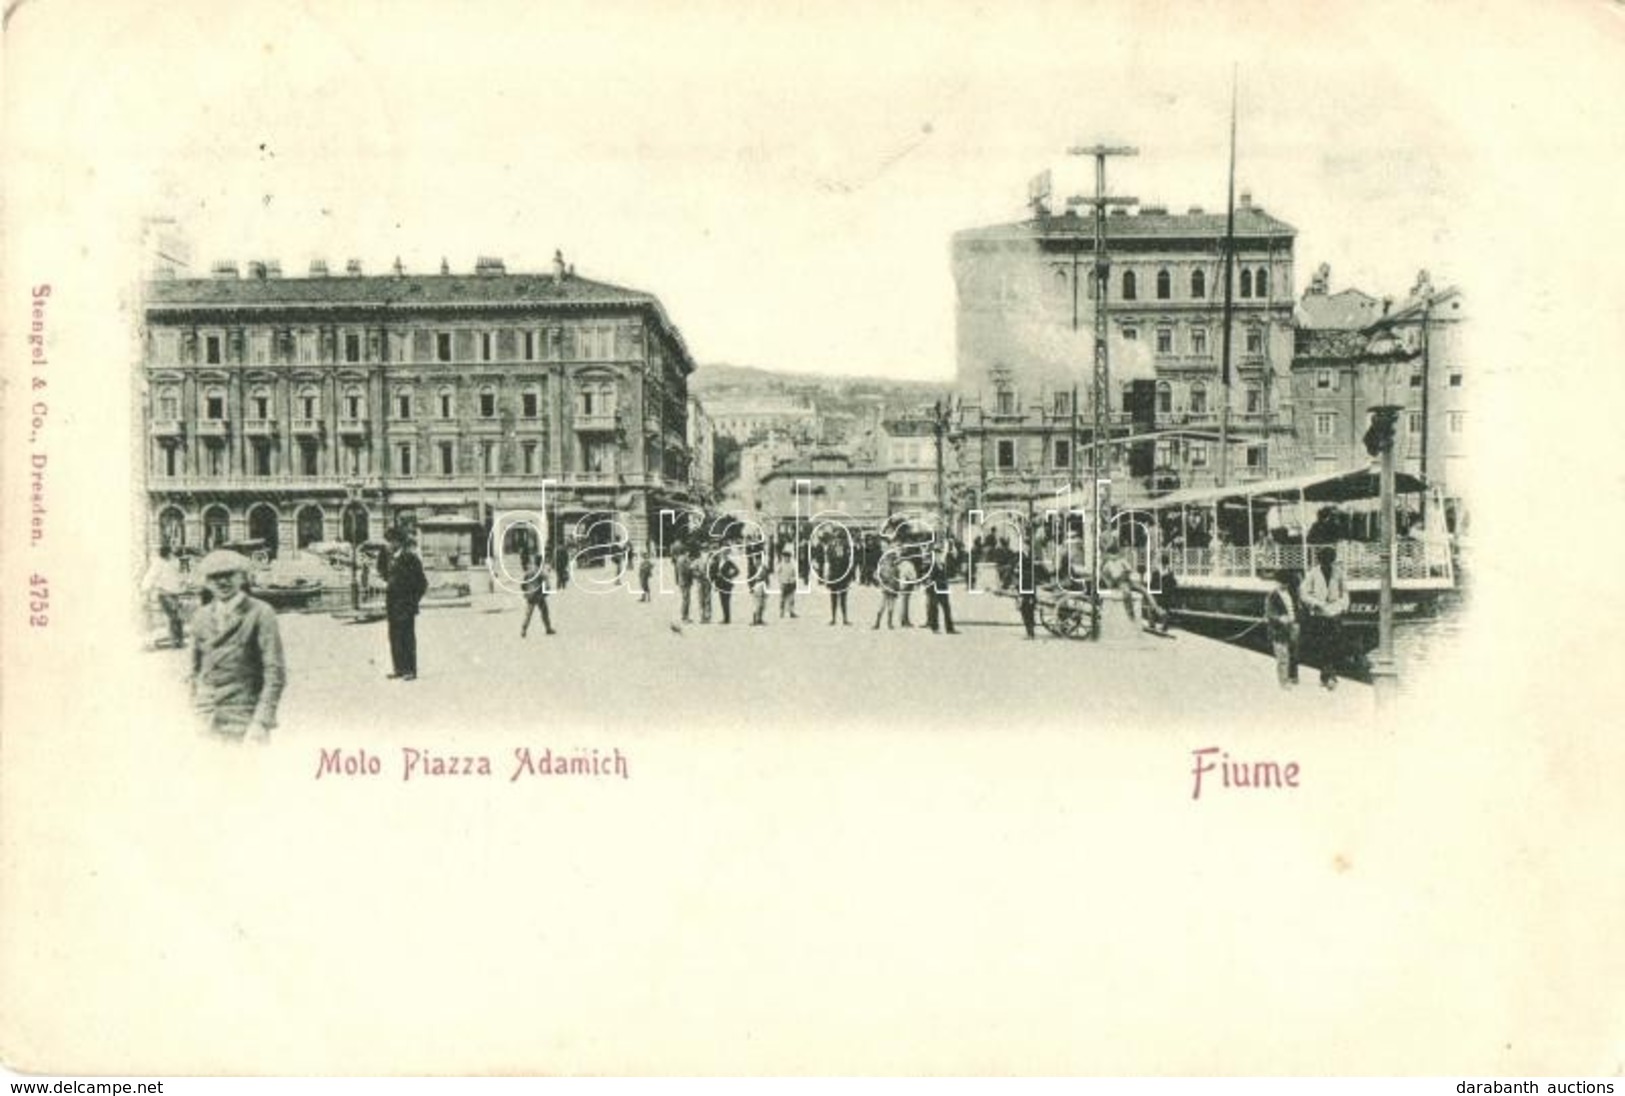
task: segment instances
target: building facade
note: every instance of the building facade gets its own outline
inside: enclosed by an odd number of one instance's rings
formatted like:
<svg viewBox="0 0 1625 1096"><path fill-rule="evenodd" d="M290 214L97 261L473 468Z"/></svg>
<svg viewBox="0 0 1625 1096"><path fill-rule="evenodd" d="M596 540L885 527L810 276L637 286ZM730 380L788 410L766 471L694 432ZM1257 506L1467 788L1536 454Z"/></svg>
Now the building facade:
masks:
<svg viewBox="0 0 1625 1096"><path fill-rule="evenodd" d="M848 454L824 449L803 458L778 464L762 478L757 490L756 520L769 527L798 518L806 520L822 515L839 516L842 524L858 529L879 530L890 514L886 469L875 464L857 464Z"/></svg>
<svg viewBox="0 0 1625 1096"><path fill-rule="evenodd" d="M709 415L698 398L690 395L688 401L688 416L686 437L689 463L689 485L696 502L703 505L714 500L713 474L714 456L714 429Z"/></svg>
<svg viewBox="0 0 1625 1096"><path fill-rule="evenodd" d="M944 495L955 478L949 471L956 463L954 450L945 433L942 443L942 481L939 486L937 423L929 413L888 419L882 423L877 440L877 458L885 469L889 511L893 515L904 514L928 519L932 524L940 524L939 487Z"/></svg>
<svg viewBox="0 0 1625 1096"><path fill-rule="evenodd" d="M772 434L782 434L810 443L817 438L819 430L818 410L811 402L791 395L749 394L736 396L723 393L712 393L706 397L706 405L716 434L730 436L743 445L755 438Z"/></svg>
<svg viewBox="0 0 1625 1096"><path fill-rule="evenodd" d="M1205 459L1215 445L1199 435L1217 430L1227 398L1237 478L1268 472L1270 450L1291 437L1295 229L1265 212L1244 193L1235 212L1229 388L1223 377L1226 215L1193 208L1183 215L1150 205L1137 212L1113 208L1105 220L1109 265L1105 301L1112 389L1106 414L1116 438L1131 428L1126 386L1135 379L1155 382L1155 430L1182 431L1198 448L1166 452L1170 462ZM1070 420L1072 391L1079 393L1082 430L1094 428L1091 401L1096 293L1093 265L1093 218L1069 214L1054 216L1041 209L1033 220L959 232L952 242L956 287L957 382L963 397L982 408L984 429L1018 398L1033 422L1013 439L1053 436L1055 418ZM1019 455L1016 466L1055 464L1051 453Z"/></svg>
<svg viewBox="0 0 1625 1096"><path fill-rule="evenodd" d="M406 275L365 276L355 261L339 276L314 262L306 278L282 278L275 264L217 264L209 279L157 278L146 285L141 377L144 392L149 533L152 543L203 548L234 541L259 540L270 554L320 541L375 538L397 523L442 531L447 556L481 560L493 512L545 509L555 534L567 527L589 542L629 536L642 544L658 509L690 500L687 384L694 365L680 333L651 294L577 277L558 255L551 273L507 273L500 261L481 259L473 275Z"/></svg>
<svg viewBox="0 0 1625 1096"><path fill-rule="evenodd" d="M1406 300L1396 306L1350 290L1330 296L1321 278L1312 283L1301 304L1293 378L1301 444L1316 470L1332 470L1370 461L1363 442L1371 408L1384 403L1401 408L1395 437L1398 469L1425 477L1451 498L1467 494L1468 442L1467 375L1463 342L1467 314L1463 294L1453 287L1436 292L1423 271ZM1356 308L1334 307L1322 298L1352 294L1373 304Z"/></svg>

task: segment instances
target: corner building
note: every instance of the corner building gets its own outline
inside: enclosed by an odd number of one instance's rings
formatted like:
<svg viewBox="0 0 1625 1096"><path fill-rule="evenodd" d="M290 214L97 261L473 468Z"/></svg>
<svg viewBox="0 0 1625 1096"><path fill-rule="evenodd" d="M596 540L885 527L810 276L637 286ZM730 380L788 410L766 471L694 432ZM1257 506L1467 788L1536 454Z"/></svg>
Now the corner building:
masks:
<svg viewBox="0 0 1625 1096"><path fill-rule="evenodd" d="M1184 487L1207 483L1217 465L1217 432L1225 391L1222 376L1227 216L1191 206L1185 214L1149 204L1136 212L1113 207L1105 220L1104 240L1109 259L1106 298L1112 406L1107 409L1114 436L1147 425L1132 423L1126 389L1131 380L1155 382L1156 467L1177 472ZM952 240L952 264L956 287L957 385L964 399L984 409L991 437L1004 416L1049 416L1051 429L1071 418L1070 394L1076 385L1084 429L1089 430L1097 285L1094 275L1094 216L1052 213L1040 206L1030 221L959 231ZM1232 462L1237 477L1260 476L1295 459L1292 393L1295 228L1264 211L1244 191L1235 210L1230 394ZM1065 455L1046 454L1041 464L1065 466L1073 444L1090 444L1067 435ZM1008 435L1013 446L1025 445L1018 430Z"/></svg>
<svg viewBox="0 0 1625 1096"><path fill-rule="evenodd" d="M557 256L551 274L507 273L500 261L481 259L473 275L405 275L364 276L354 261L338 276L318 261L304 278L282 278L275 263L252 263L244 277L228 262L201 279L154 278L145 289L142 378L150 543L204 549L236 540L261 539L270 555L322 541L374 538L398 522L417 526L431 563L481 562L491 517L502 510L543 510L551 520L550 537L566 532L582 543L605 543L624 533L642 547L664 507L681 508L691 502L687 386L694 360L657 298L648 293L581 278Z"/></svg>

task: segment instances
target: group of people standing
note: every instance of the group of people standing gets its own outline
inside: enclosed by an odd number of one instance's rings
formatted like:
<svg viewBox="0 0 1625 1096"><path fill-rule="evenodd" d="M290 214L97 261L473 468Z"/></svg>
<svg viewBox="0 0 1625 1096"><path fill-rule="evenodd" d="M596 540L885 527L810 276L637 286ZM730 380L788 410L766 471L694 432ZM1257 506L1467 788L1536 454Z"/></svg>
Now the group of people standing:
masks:
<svg viewBox="0 0 1625 1096"><path fill-rule="evenodd" d="M770 597L777 590L779 619L799 618L798 595L814 575L829 598L828 626L851 626L849 590L863 579L862 563L843 536L819 541L799 556L789 542L776 547L765 540L750 542L696 540L679 544L671 554L680 600L681 623L732 622L732 596L738 582L744 581L752 601L751 625L765 625ZM872 627L913 627L910 615L912 596L922 589L926 600L925 627L957 635L952 618L949 583L962 571L963 552L952 542L929 543L923 540L897 544L875 556L872 580L881 592L882 602ZM639 574L647 592L647 575Z"/></svg>
<svg viewBox="0 0 1625 1096"><path fill-rule="evenodd" d="M1280 570L1274 577L1275 585L1266 602L1266 624L1276 662L1278 683L1285 689L1297 685L1300 655L1306 656L1319 666L1320 683L1327 689L1335 689L1348 656L1342 621L1351 604L1346 580L1337 561L1335 548L1328 545L1316 549L1316 565L1301 577L1295 569Z"/></svg>

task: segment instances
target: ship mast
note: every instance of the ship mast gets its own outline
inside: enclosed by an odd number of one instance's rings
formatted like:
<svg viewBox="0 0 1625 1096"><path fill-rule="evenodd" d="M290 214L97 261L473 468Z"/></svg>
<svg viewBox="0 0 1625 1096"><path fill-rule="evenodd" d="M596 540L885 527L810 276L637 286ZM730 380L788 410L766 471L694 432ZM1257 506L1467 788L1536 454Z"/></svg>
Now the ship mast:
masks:
<svg viewBox="0 0 1625 1096"><path fill-rule="evenodd" d="M1229 437L1231 395L1234 242L1236 110L1236 82L1233 68L1229 174L1227 200L1226 236L1223 250L1224 262L1224 297L1222 343L1222 390L1220 414L1220 441L1218 487L1227 487L1230 460Z"/></svg>

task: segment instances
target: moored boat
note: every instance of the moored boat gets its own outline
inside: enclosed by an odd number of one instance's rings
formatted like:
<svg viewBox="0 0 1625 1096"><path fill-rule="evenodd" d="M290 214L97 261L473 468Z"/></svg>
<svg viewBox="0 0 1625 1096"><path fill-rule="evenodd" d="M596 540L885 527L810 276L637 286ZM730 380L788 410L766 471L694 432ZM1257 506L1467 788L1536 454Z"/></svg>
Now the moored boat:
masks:
<svg viewBox="0 0 1625 1096"><path fill-rule="evenodd" d="M1292 570L1302 575L1315 566L1320 548L1333 548L1351 599L1344 626L1364 651L1375 647L1383 560L1379 532L1380 481L1375 468L1354 469L1242 484L1229 488L1177 491L1147 505L1146 541L1140 563L1177 626L1264 647L1265 602L1277 574ZM1430 617L1457 589L1454 558L1439 499L1423 504L1431 493L1422 479L1403 473L1395 475L1395 500L1405 500L1400 514L1405 532L1396 538L1390 566L1393 618L1398 623Z"/></svg>

